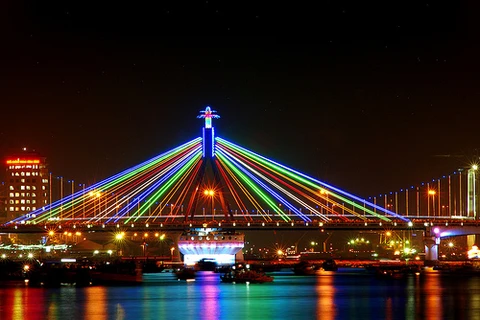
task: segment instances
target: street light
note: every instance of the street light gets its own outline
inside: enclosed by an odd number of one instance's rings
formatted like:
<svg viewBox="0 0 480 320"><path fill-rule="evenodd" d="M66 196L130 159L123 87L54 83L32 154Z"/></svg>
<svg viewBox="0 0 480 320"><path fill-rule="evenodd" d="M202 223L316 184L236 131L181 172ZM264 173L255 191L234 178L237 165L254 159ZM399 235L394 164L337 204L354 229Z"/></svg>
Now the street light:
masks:
<svg viewBox="0 0 480 320"><path fill-rule="evenodd" d="M175 248L176 247L172 247L170 248L171 254L171 261L173 261L173 256Z"/></svg>
<svg viewBox="0 0 480 320"><path fill-rule="evenodd" d="M74 216L74 180L70 180L67 182L71 183L71 217L73 220Z"/></svg>
<svg viewBox="0 0 480 320"><path fill-rule="evenodd" d="M143 247L143 256L146 257L147 251L147 247L148 245L147 240L149 236L149 234L148 233L144 233L143 240L142 249Z"/></svg>
<svg viewBox="0 0 480 320"><path fill-rule="evenodd" d="M95 202L95 198L99 199L98 200L98 212L100 215L101 207L100 199L101 195L101 192L97 191L96 192L92 191L90 191L89 194L90 197L93 198L93 215L95 215L95 206L96 206Z"/></svg>
<svg viewBox="0 0 480 320"><path fill-rule="evenodd" d="M123 239L125 234L124 232L119 232L121 233L117 233L115 236L115 238L118 242L119 241Z"/></svg>
<svg viewBox="0 0 480 320"><path fill-rule="evenodd" d="M208 189L204 190L204 195L210 197L211 199L211 210L212 218L213 220L214 214L214 201L215 191L212 189Z"/></svg>
<svg viewBox="0 0 480 320"><path fill-rule="evenodd" d="M432 215L435 216L435 199L436 191L432 189L429 189L428 191L428 195L431 196L432 196Z"/></svg>

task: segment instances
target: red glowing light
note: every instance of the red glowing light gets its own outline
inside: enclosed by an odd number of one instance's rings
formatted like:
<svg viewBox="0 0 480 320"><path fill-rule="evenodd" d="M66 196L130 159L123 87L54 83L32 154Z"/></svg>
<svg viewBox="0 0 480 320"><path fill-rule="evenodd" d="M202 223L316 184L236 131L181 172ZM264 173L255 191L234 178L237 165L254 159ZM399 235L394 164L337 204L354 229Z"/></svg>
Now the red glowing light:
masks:
<svg viewBox="0 0 480 320"><path fill-rule="evenodd" d="M38 159L14 159L12 160L6 160L6 164L39 164L40 162L40 160Z"/></svg>

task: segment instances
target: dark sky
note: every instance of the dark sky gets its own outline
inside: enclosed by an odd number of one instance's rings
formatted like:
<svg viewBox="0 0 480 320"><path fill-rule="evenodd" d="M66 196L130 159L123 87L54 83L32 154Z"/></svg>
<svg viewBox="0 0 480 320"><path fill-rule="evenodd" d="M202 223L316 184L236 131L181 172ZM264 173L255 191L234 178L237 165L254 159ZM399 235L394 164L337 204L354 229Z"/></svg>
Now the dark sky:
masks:
<svg viewBox="0 0 480 320"><path fill-rule="evenodd" d="M53 174L86 183L100 180L198 136L203 122L195 117L209 104L223 118L213 123L219 136L346 190L364 197L396 190L449 173L473 160L479 147L480 85L480 47L477 8L472 1L382 1L319 1L309 6L301 2L264 2L261 6L255 1L166 1L156 5L108 1L52 1L22 2L10 0L0 4L1 31L0 70L0 157L26 146L46 156Z"/></svg>

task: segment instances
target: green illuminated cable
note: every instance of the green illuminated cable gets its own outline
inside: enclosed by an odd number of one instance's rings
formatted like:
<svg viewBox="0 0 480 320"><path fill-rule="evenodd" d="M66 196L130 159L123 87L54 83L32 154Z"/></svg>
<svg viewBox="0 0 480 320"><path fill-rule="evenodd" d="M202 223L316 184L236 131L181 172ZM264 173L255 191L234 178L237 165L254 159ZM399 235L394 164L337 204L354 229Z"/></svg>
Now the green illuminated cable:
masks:
<svg viewBox="0 0 480 320"><path fill-rule="evenodd" d="M319 188L319 186L308 180L292 172L272 163L261 158L250 152L240 148L220 138L216 138L219 142L249 158L255 159L257 163L260 163L274 171L280 172L297 180L305 184L315 188ZM391 221L390 219L384 216L380 215L375 212L356 203L344 197L330 191L329 190L329 194L333 195L334 197L370 214L382 220L387 221Z"/></svg>
<svg viewBox="0 0 480 320"><path fill-rule="evenodd" d="M135 214L128 218L124 223L128 223L131 219L135 217L135 221L148 210L148 207L165 193L181 176L194 163L200 159L202 152L198 150L194 156L171 177L169 179L165 184L161 186L159 190L154 194L142 205L140 210Z"/></svg>
<svg viewBox="0 0 480 320"><path fill-rule="evenodd" d="M291 220L290 217L286 216L283 212L279 210L274 202L260 189L257 186L252 180L245 175L239 170L220 152L219 151L218 155L221 160L229 166L229 168L235 172L240 178L254 190L256 194L262 198L277 214L279 214L284 221L288 221Z"/></svg>

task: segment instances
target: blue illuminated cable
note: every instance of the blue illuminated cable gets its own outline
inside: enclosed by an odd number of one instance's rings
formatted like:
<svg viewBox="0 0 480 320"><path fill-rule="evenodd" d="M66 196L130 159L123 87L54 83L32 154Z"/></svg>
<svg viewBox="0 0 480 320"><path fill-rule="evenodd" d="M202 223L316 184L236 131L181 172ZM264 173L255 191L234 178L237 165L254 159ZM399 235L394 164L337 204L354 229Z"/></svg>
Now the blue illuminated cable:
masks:
<svg viewBox="0 0 480 320"><path fill-rule="evenodd" d="M410 220L389 210L383 208L375 204L369 202L356 196L330 185L306 175L298 171L292 169L288 167L258 154L247 149L237 145L219 137L217 137L216 140L227 145L231 145L248 153L250 153L263 160L276 165L286 170L319 184L325 187L363 203L363 204L367 204L371 207L379 210L385 213L398 218L408 223Z"/></svg>

